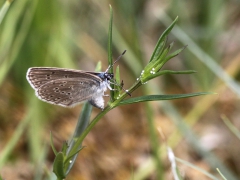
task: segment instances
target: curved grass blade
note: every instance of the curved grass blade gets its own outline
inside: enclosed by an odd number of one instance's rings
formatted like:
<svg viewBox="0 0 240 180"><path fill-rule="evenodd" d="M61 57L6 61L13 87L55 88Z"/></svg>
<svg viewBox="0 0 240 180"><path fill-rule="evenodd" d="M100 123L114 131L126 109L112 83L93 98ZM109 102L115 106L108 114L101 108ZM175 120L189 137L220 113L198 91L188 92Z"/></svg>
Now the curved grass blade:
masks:
<svg viewBox="0 0 240 180"><path fill-rule="evenodd" d="M227 117L228 116L222 115L221 118L225 124L234 135L239 139L240 139L240 132L238 128L233 125Z"/></svg>
<svg viewBox="0 0 240 180"><path fill-rule="evenodd" d="M218 177L217 177L203 169L204 168L201 168L189 162L179 158L175 157L175 159L177 162L181 162L180 163L185 165L193 169L195 169L195 170L200 172L205 175L209 178L213 180L219 180Z"/></svg>
<svg viewBox="0 0 240 180"><path fill-rule="evenodd" d="M220 168L216 168L218 172L224 180L227 180L224 175L223 175L219 169Z"/></svg>

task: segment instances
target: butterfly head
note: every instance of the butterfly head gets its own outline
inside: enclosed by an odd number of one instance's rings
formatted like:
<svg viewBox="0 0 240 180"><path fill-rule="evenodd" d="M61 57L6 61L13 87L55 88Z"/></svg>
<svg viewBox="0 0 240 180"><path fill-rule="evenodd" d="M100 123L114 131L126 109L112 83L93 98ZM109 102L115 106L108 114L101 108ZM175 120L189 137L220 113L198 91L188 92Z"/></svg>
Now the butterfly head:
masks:
<svg viewBox="0 0 240 180"><path fill-rule="evenodd" d="M114 74L112 73L104 73L104 79L106 79L108 81L112 80L114 76Z"/></svg>

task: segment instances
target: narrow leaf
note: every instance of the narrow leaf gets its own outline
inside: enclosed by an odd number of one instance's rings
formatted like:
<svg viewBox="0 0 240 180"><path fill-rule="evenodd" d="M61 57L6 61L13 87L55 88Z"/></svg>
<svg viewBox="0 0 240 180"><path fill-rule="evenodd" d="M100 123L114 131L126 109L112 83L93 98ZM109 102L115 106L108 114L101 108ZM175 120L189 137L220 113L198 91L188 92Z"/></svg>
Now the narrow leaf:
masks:
<svg viewBox="0 0 240 180"><path fill-rule="evenodd" d="M120 71L119 66L116 67L115 78L117 83L120 84Z"/></svg>
<svg viewBox="0 0 240 180"><path fill-rule="evenodd" d="M109 25L108 40L108 61L109 65L112 65L112 28L113 14L112 7L113 6L109 5L110 9L110 16ZM111 69L108 71L112 73L114 71Z"/></svg>
<svg viewBox="0 0 240 180"><path fill-rule="evenodd" d="M167 61L170 59L171 59L176 56L184 50L187 46L187 45L177 50L166 57Z"/></svg>
<svg viewBox="0 0 240 180"><path fill-rule="evenodd" d="M173 74L192 74L198 72L194 70L177 71L167 70L162 70L162 71L156 73L159 77L160 75Z"/></svg>
<svg viewBox="0 0 240 180"><path fill-rule="evenodd" d="M156 48L157 48L156 51L155 53L154 51L154 57L151 58L149 62L159 59L159 58L163 51L166 43L167 41L167 36L165 37L163 37L159 44Z"/></svg>
<svg viewBox="0 0 240 180"><path fill-rule="evenodd" d="M167 49L166 47L161 54L158 58L158 59L148 63L144 69L146 70L144 71L150 71L153 67L157 70L159 70L161 66L162 67L165 63L165 58L169 51L168 47ZM147 77L143 76L142 75L142 79L144 79Z"/></svg>
<svg viewBox="0 0 240 180"><path fill-rule="evenodd" d="M155 48L153 53L151 57L149 62L151 62L159 51L160 48L159 48L163 43L163 42L168 34L169 34L174 26L178 19L178 17L176 17L176 18L172 23L163 33L160 37Z"/></svg>
<svg viewBox="0 0 240 180"><path fill-rule="evenodd" d="M193 70L179 71L165 70L161 70L163 71L155 72L157 73L150 75L152 76L149 76L144 80L148 81L152 79L162 75L173 74L190 74L198 72Z"/></svg>
<svg viewBox="0 0 240 180"><path fill-rule="evenodd" d="M58 178L59 180L59 178L63 179L65 178L64 167L64 156L62 152L58 153L54 161L53 166L53 171L56 175Z"/></svg>
<svg viewBox="0 0 240 180"><path fill-rule="evenodd" d="M155 67L157 69L161 69L164 64L170 59L166 58L167 55L171 49L173 45L173 43L171 43L168 47L164 49L164 50L159 58Z"/></svg>
<svg viewBox="0 0 240 180"><path fill-rule="evenodd" d="M120 105L130 104L142 102L151 101L169 100L184 98L187 98L197 96L212 94L216 94L212 92L198 92L200 93L183 94L167 95L154 95L142 96L134 98L130 98L122 101L121 100Z"/></svg>
<svg viewBox="0 0 240 180"><path fill-rule="evenodd" d="M167 55L172 47L173 43L172 43L166 48L164 48L162 52L160 53L162 54L157 55L157 58L159 59L154 59L154 61L148 63L146 67L145 68L146 71L148 71L152 69L153 66L156 70L162 69L161 68L169 59L166 58ZM143 78L145 78L144 76Z"/></svg>
<svg viewBox="0 0 240 180"><path fill-rule="evenodd" d="M69 154L68 157L66 158L65 163L68 162L71 160L73 156L77 155L84 147L81 147L80 149L72 154ZM73 159L71 163L74 163ZM74 159L74 158L73 158Z"/></svg>
<svg viewBox="0 0 240 180"><path fill-rule="evenodd" d="M68 148L69 147L67 142L65 141L64 140L61 152L65 155L66 155Z"/></svg>
<svg viewBox="0 0 240 180"><path fill-rule="evenodd" d="M50 132L50 137L51 143L50 141L52 149L55 155L55 157L58 153L54 145L53 141L52 132Z"/></svg>
<svg viewBox="0 0 240 180"><path fill-rule="evenodd" d="M116 67L115 78L117 85L113 86L115 87L113 88L118 90L114 91L114 100L117 99L118 95L119 96L121 90L120 73L119 66Z"/></svg>

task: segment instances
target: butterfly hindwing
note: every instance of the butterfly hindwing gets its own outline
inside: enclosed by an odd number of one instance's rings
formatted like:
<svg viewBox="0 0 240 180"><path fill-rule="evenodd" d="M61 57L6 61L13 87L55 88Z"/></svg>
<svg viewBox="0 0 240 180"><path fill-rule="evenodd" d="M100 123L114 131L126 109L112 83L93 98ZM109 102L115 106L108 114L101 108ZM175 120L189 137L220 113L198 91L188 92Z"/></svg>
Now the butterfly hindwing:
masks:
<svg viewBox="0 0 240 180"><path fill-rule="evenodd" d="M98 90L100 87L100 83L97 81L93 79L79 78L77 79L73 78L69 78L67 79L60 79L48 82L43 85L38 89L36 91L36 95L42 100L50 103L59 105L64 106L70 106L70 107L74 106L79 103L86 100L92 100L90 99L99 93L103 93Z"/></svg>

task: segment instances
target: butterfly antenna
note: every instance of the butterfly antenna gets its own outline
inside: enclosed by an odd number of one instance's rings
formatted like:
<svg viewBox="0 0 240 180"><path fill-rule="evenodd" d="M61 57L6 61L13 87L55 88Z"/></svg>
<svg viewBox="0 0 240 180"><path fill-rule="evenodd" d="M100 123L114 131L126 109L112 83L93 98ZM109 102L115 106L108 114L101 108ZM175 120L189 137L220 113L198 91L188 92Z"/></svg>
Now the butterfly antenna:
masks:
<svg viewBox="0 0 240 180"><path fill-rule="evenodd" d="M114 61L112 65L109 65L105 72L108 72L110 68L112 68L117 61L121 59L120 58L126 53L126 50L124 50L122 54Z"/></svg>

